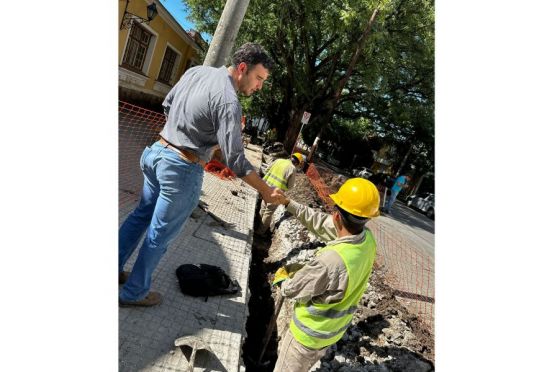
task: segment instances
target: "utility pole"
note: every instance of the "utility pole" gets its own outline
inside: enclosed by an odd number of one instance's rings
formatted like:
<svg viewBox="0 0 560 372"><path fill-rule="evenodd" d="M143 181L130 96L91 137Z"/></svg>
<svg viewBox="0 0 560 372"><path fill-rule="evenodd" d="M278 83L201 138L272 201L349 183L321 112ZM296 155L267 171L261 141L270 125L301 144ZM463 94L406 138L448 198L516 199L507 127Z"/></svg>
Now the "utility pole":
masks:
<svg viewBox="0 0 560 372"><path fill-rule="evenodd" d="M373 12L363 33L358 41L358 45L353 55L350 63L344 77L340 80L338 88L336 92L331 106L329 109L329 115L331 115L331 121L332 119L332 115L340 97L344 86L350 77L356 64L358 58L363 48L364 43L371 30L372 26L380 8L375 8ZM309 154L308 156L308 160L310 163L318 145L322 131L324 127L321 128L315 139Z"/></svg>
<svg viewBox="0 0 560 372"><path fill-rule="evenodd" d="M227 58L230 54L237 36L241 24L249 4L250 0L227 0L226 4L223 10L204 61L203 65L207 66L220 67L225 65Z"/></svg>

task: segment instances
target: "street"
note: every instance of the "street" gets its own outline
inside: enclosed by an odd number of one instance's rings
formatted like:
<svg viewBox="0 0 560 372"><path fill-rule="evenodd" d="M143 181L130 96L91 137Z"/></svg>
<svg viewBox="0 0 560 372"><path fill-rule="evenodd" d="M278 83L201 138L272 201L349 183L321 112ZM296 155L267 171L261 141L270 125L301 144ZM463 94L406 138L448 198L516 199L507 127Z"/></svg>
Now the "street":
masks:
<svg viewBox="0 0 560 372"><path fill-rule="evenodd" d="M435 221L428 218L423 214L406 206L401 201L397 200L394 204L392 209L391 214L383 214L374 220L380 225L390 228L399 232L399 234L411 241L416 247L421 249L433 259L434 257L434 245Z"/></svg>

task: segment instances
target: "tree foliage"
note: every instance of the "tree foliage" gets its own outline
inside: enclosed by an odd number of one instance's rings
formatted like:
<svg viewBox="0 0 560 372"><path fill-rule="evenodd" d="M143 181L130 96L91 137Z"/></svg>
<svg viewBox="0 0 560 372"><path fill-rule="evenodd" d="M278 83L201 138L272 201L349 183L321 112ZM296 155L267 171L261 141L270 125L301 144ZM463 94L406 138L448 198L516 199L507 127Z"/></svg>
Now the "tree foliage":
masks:
<svg viewBox="0 0 560 372"><path fill-rule="evenodd" d="M269 52L277 64L263 91L248 99L244 104L249 115L267 117L283 139L287 148L291 148L300 129L300 121L304 110L312 114L310 122L303 130L303 138L309 145L323 126L322 142L336 143L341 150L338 155L347 165L355 154L367 157L372 147L382 142L396 147L400 158L413 146L411 159L423 163L416 166L433 170L434 117L434 0L384 0L380 1L352 0L325 1L313 0L286 0L278 2L251 0L236 41L236 47L248 41L261 43ZM191 9L191 17L199 31L213 34L225 4L224 0L183 0ZM372 12L376 7L381 9L352 74L344 87L339 100L335 102L336 91Z"/></svg>

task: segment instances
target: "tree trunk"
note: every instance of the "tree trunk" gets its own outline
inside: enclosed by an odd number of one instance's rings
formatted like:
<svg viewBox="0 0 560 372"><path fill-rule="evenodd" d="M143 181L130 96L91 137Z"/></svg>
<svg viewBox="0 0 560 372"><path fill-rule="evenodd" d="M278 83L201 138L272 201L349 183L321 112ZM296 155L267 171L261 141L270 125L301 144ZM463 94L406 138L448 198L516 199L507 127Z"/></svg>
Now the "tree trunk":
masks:
<svg viewBox="0 0 560 372"><path fill-rule="evenodd" d="M285 137L284 144L285 149L289 152L293 147L297 139L297 137L302 126L301 119L305 110L303 109L299 109L290 117L288 126Z"/></svg>
<svg viewBox="0 0 560 372"><path fill-rule="evenodd" d="M418 191L425 177L429 175L433 175L433 173L431 172L426 172L428 173L424 173L417 182L416 184L409 194L409 195L413 195L417 194Z"/></svg>
<svg viewBox="0 0 560 372"><path fill-rule="evenodd" d="M410 146L399 167L395 175L395 176L399 176L405 165L408 158L412 151L414 143L412 141L410 145Z"/></svg>
<svg viewBox="0 0 560 372"><path fill-rule="evenodd" d="M354 165L354 163L357 157L357 154L354 154L353 158L351 162L350 169L352 169Z"/></svg>

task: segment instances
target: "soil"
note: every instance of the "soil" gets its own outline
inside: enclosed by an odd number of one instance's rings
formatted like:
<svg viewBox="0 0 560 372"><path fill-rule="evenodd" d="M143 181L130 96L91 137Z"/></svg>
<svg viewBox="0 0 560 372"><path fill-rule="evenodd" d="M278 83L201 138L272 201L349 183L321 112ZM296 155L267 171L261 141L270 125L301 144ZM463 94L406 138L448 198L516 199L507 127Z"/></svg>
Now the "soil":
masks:
<svg viewBox="0 0 560 372"><path fill-rule="evenodd" d="M354 316L353 320L344 337L329 348L326 355L309 371L434 371L434 337L416 315L410 313L396 298L393 289L386 284L384 268L376 265L365 293ZM287 299L277 319L275 328L261 363L256 363L262 350L265 332L274 311L274 302L270 284L274 273L279 266L295 262L304 263L311 261L317 249L325 245L311 234L292 216L281 205L273 216L274 230L270 239L254 236L250 282L251 298L249 304L249 318L247 324L247 337L243 350L243 355L247 371L272 371L277 357L278 336L286 330L291 316L293 304ZM295 200L310 207L324 209L322 202L304 174L298 172L295 185L287 194ZM334 192L345 181L346 177L322 168L319 170L324 181ZM260 223L257 210L255 224Z"/></svg>

